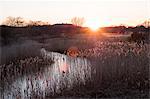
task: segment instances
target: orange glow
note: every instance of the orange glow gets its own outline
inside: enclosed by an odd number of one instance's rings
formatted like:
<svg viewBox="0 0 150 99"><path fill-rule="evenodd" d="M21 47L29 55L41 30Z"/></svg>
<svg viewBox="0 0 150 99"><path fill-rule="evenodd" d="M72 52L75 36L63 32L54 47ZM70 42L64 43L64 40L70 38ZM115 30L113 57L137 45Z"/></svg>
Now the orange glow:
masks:
<svg viewBox="0 0 150 99"><path fill-rule="evenodd" d="M89 27L92 31L96 31L100 28L97 26L93 26L95 25Z"/></svg>
<svg viewBox="0 0 150 99"><path fill-rule="evenodd" d="M93 31L97 31L100 27L100 24L96 23L90 23L86 25Z"/></svg>
<svg viewBox="0 0 150 99"><path fill-rule="evenodd" d="M74 46L70 47L67 51L67 55L73 57L77 57L79 54L79 49L77 47Z"/></svg>

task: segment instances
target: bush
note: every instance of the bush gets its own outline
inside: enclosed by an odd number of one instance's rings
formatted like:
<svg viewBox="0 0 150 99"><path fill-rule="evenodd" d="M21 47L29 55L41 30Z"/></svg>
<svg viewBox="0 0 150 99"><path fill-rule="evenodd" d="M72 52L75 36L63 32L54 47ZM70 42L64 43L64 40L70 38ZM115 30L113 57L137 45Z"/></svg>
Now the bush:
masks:
<svg viewBox="0 0 150 99"><path fill-rule="evenodd" d="M140 43L141 42L145 42L149 40L149 33L132 33L131 36L131 41L134 41Z"/></svg>

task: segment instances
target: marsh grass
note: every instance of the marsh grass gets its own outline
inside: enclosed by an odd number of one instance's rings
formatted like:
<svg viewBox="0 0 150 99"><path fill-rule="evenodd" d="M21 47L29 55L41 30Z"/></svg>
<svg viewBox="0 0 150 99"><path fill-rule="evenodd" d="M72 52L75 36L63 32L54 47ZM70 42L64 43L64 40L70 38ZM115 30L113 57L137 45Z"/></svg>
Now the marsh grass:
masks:
<svg viewBox="0 0 150 99"><path fill-rule="evenodd" d="M39 87L39 89L33 89L37 87L32 87L31 81L33 84L40 84L40 78L45 79L49 79L49 76L44 75L49 75L46 68L50 66L52 61L47 61L37 53L40 51L39 43L36 45L38 45L37 49L31 45L25 48L31 48L31 50L24 51L25 49L21 49L22 54L16 54L18 53L10 54L8 53L10 60L17 56L22 57L28 53L32 53L36 52L34 57L22 59L18 59L13 62L6 64L0 66L1 70L0 74L2 83L0 87L4 89L10 91L9 86L8 88L3 86L11 85L12 81L15 79L21 78L25 75L30 78L29 82L29 88L32 94L27 97L41 98L55 97L75 97L94 98L92 97L99 98L121 98L125 97L134 98L148 98L149 96L148 89L149 91L149 61L150 55L149 51L150 45L148 44L138 44L134 42L110 41L95 41L95 43L90 43L91 47L83 49L81 43L75 43L80 50L79 54L79 58L83 57L90 61L91 71L85 71L91 75L91 79L87 80L83 83L73 83L69 89L66 86L64 82L68 79L66 75L64 79L62 75L57 76L59 80L51 82L53 85L53 87L47 88L43 87ZM72 76L72 79L77 79L81 77L82 69L87 70L83 67L77 72L75 68L74 74L78 74L78 76ZM65 46L61 45L61 40L60 42L60 46L56 47L61 50L65 51L71 44ZM46 41L50 43L45 43L45 47L49 45L53 41ZM17 85L24 81L23 77L22 80L18 80ZM51 46L47 47L48 51L52 51ZM45 70L41 72L41 76L39 75L40 73L38 69ZM45 90L46 94L43 94L43 90ZM60 86L56 92L57 87L55 86ZM16 95L20 93L14 92ZM53 44L57 42L58 38ZM23 88L21 89L16 89L21 91ZM86 40L85 43L89 43ZM23 70L24 72L19 71ZM38 49L39 51L35 51ZM42 81L48 81L44 80ZM69 41L64 41L67 42ZM13 49L16 50L18 49ZM13 86L12 89L13 91Z"/></svg>

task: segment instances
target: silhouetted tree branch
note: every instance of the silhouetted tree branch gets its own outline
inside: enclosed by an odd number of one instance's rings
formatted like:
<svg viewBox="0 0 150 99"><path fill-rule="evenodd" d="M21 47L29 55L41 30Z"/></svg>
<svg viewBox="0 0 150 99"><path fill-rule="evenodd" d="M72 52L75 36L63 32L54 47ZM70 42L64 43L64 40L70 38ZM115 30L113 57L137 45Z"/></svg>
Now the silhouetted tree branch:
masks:
<svg viewBox="0 0 150 99"><path fill-rule="evenodd" d="M84 18L75 17L71 19L71 23L77 26L82 26L83 25L85 21Z"/></svg>
<svg viewBox="0 0 150 99"><path fill-rule="evenodd" d="M4 20L3 24L9 26L14 26L19 27L26 26L26 23L24 19L20 17L7 17L5 21Z"/></svg>
<svg viewBox="0 0 150 99"><path fill-rule="evenodd" d="M48 22L38 21L31 21L31 19L28 23L28 25L35 26L48 25L49 23Z"/></svg>

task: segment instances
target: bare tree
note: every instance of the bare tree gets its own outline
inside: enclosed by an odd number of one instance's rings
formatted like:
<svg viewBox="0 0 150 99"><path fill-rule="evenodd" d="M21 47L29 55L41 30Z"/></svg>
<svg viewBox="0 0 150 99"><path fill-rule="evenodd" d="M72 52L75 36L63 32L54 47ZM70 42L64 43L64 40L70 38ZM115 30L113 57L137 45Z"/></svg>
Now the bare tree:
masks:
<svg viewBox="0 0 150 99"><path fill-rule="evenodd" d="M23 18L19 17L7 17L5 21L3 23L4 25L13 26L19 27L23 26L27 25L26 24Z"/></svg>
<svg viewBox="0 0 150 99"><path fill-rule="evenodd" d="M150 28L150 19L147 20L142 23L143 27L144 26L148 28L149 26Z"/></svg>
<svg viewBox="0 0 150 99"><path fill-rule="evenodd" d="M31 21L31 19L28 23L28 25L35 26L48 25L49 23L48 22L36 21Z"/></svg>
<svg viewBox="0 0 150 99"><path fill-rule="evenodd" d="M82 26L83 25L85 21L83 17L82 18L78 17L75 17L71 19L71 23L77 26Z"/></svg>

